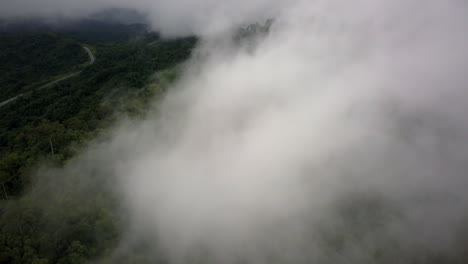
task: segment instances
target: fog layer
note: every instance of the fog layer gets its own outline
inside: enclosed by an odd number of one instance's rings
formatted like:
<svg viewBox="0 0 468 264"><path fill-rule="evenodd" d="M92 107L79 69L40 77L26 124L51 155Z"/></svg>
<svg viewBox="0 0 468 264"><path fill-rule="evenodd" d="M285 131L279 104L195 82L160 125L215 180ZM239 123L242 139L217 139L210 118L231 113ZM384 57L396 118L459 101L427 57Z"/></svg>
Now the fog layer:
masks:
<svg viewBox="0 0 468 264"><path fill-rule="evenodd" d="M465 69L468 65L466 4L457 1L359 1L295 1L281 11L267 36L239 46L215 35L206 35L188 66L183 79L178 82L156 112L139 125L121 129L116 135L112 153L126 153L115 165L125 203L134 221L129 237L146 237L175 264L195 260L228 263L246 262L251 263L370 262L427 262L437 260L436 255L456 259L463 257L463 235L467 198L465 193L468 150L467 94ZM115 254L124 251L130 240L124 240Z"/></svg>

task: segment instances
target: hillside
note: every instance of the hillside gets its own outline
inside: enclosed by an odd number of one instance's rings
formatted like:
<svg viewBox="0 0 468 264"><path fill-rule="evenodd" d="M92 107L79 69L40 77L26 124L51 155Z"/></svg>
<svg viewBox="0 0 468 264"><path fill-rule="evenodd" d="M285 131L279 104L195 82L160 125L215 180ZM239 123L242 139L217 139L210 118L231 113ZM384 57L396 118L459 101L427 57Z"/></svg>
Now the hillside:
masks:
<svg viewBox="0 0 468 264"><path fill-rule="evenodd" d="M78 70L84 64L88 62L88 56L81 46L76 40L70 39L61 35L52 33L35 33L37 34L7 35L0 35L0 48L2 52L0 56L2 63L0 67L0 101L8 99L26 91L28 91L44 82L50 81L58 76Z"/></svg>
<svg viewBox="0 0 468 264"><path fill-rule="evenodd" d="M196 42L194 37L165 41L159 41L157 45L147 45L147 41L97 44L93 47L96 57L95 63L83 69L80 74L46 89L34 91L19 98L13 102L0 108L0 185L2 189L0 204L0 263L78 263L104 254L115 245L120 234L119 224L121 220L114 215L117 209L111 192L104 192L105 185L98 181L81 178L78 185L62 176L52 182L41 177L41 182L49 182L39 187L33 187L40 193L56 194L60 192L68 198L51 207L55 199L37 199L37 192L27 192L38 179L34 177L36 168L43 162L59 168L78 155L85 144L103 133L113 124L117 114L131 116L135 118L142 116L150 101L164 93L165 83L172 81L177 74L177 65L188 58ZM64 39L52 34L38 34L14 38L4 42L22 44L21 49L10 48L10 57L16 56L17 60L10 59L8 65L13 65L24 74L33 72L24 79L24 85L73 69L88 59L83 49L74 41ZM26 60L35 46L44 51L47 47L52 50L48 53L55 63L52 67L40 60ZM60 217L52 216L54 208L61 208ZM18 90L11 89L2 93L5 98ZM78 64L73 59L73 51L79 51ZM85 194L87 202L80 201L76 196ZM9 76L21 77L10 70ZM32 38L33 44L27 46L27 40ZM11 78L2 82L13 83ZM9 68L3 67L3 71L7 72Z"/></svg>
<svg viewBox="0 0 468 264"><path fill-rule="evenodd" d="M124 23L112 18L113 13L107 13L105 12L90 18L76 20L70 19L62 19L58 18L53 21L46 21L39 19L30 19L7 21L0 21L0 34L14 36L20 34L38 34L48 32L58 33L82 42L92 43L115 42L125 42L138 37L142 37L150 35L156 35L158 34L148 32L148 28L146 24L136 21L132 23Z"/></svg>

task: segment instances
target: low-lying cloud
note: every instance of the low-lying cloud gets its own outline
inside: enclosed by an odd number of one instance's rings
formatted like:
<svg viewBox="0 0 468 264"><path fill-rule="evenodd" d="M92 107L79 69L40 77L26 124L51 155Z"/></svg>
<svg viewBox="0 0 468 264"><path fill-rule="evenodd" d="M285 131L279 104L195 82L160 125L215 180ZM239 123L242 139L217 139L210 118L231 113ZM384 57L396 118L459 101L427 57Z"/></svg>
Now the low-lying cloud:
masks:
<svg viewBox="0 0 468 264"><path fill-rule="evenodd" d="M198 51L202 60L193 59L185 75L162 104L159 117L151 116L138 127L116 133L119 144L126 141L126 149L135 151L131 158L118 165L118 175L136 226L145 234L154 234L157 243L174 263L180 263L199 258L224 263L248 262L253 263L279 262L284 263L390 261L404 262L433 261L433 255L459 257L461 247L459 233L465 227L467 199L464 188L467 184L466 167L468 128L465 121L466 105L466 81L463 71L467 66L467 38L463 31L467 21L463 4L455 2L421 1L364 1L350 2L340 1L294 2L278 16L269 34L254 48L219 48L219 42L207 37Z"/></svg>

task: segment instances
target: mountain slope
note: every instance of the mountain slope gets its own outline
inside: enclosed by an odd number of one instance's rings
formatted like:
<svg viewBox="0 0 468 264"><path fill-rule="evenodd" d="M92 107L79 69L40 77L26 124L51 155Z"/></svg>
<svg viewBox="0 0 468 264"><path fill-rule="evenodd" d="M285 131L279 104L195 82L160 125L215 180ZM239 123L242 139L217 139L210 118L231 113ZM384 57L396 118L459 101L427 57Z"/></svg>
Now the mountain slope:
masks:
<svg viewBox="0 0 468 264"><path fill-rule="evenodd" d="M30 89L44 82L49 81L55 77L79 69L81 65L88 61L88 56L81 46L77 41L67 38L58 34L49 33L43 34L9 35L2 35L0 38L0 61L3 61L0 65L0 101L6 100Z"/></svg>

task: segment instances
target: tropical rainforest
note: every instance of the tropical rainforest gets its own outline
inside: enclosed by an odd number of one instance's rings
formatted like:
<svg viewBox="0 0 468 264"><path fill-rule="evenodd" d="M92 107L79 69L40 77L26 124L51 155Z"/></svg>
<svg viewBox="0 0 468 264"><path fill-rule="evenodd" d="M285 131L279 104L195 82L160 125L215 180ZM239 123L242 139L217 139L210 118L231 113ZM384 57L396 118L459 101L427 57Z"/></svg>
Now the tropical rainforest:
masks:
<svg viewBox="0 0 468 264"><path fill-rule="evenodd" d="M0 34L0 68L0 102L20 94L24 94L14 101L0 107L0 183L1 187L0 214L0 263L80 263L104 254L114 246L119 236L119 218L115 214L116 207L110 194L102 191L103 186L96 182L90 182L73 185L69 183L61 186L63 198L59 204L44 206L56 196L58 180L51 181L41 187L41 199L34 198L37 194L27 192L37 180L32 177L39 164L47 163L51 166L60 167L79 153L87 142L106 132L116 118L117 112L136 118L144 113L150 99L162 95L166 86L177 77L177 67L189 57L197 39L193 37L163 40L153 33L134 33L132 28L123 32L134 39L115 37L115 31L109 31L109 37L101 30L94 39L92 33L84 36L77 33L69 34L53 32L44 33L30 32ZM79 70L79 74L43 89L35 89L43 84ZM82 45L90 47L97 59L95 63L89 66L89 58ZM78 194L83 195L86 187L86 200L75 200Z"/></svg>

